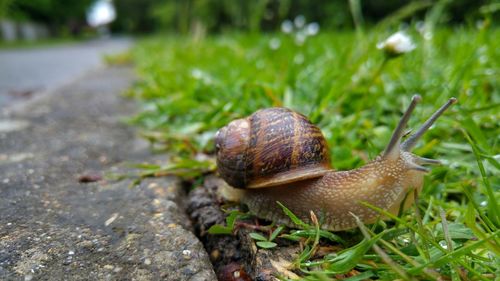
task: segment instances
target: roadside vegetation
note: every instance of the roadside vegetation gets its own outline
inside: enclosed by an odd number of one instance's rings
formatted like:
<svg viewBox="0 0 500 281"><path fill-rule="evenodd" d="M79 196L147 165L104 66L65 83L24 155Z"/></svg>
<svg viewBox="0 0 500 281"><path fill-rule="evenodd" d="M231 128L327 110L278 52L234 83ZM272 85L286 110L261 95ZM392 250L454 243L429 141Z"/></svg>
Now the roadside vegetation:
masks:
<svg viewBox="0 0 500 281"><path fill-rule="evenodd" d="M133 120L156 151L169 153L171 160L167 166L144 164L142 177L173 174L200 181L205 173L215 172L213 138L216 131L234 119L244 117L261 108L275 106L289 107L307 116L321 128L328 142L333 166L340 170L356 168L378 155L384 148L403 111L415 93L421 94L422 99L409 123L410 128L418 127L438 106L453 96L459 100L426 134L415 151L420 156L442 160L443 165L434 167L425 179L425 186L416 206L388 222L380 222L372 226L359 225L359 229L348 232L331 233L293 218L302 232L277 226L270 235L255 232L252 237L264 248L280 247L275 238L299 240L304 244L303 252L294 263L296 271L306 280L325 280L341 276L354 280L372 279L489 280L500 278L500 147L500 30L481 20L475 26L438 28L431 16L425 21L392 28L381 26L366 30L330 32L323 31L307 22L284 24L281 32L262 34L233 33L202 38L171 36L160 36L142 40L131 53L141 79L129 93L142 102L143 110ZM398 29L411 39L412 48L395 57L376 47ZM331 245L333 250L325 255L316 255L319 245ZM238 214L232 213L229 230ZM219 227L219 232L229 232L227 228Z"/></svg>
<svg viewBox="0 0 500 281"><path fill-rule="evenodd" d="M73 39L69 38L61 38L59 39L49 39L33 41L19 41L9 42L1 41L0 44L0 49L25 49L45 47L52 47L54 46L70 44L78 43L82 40Z"/></svg>

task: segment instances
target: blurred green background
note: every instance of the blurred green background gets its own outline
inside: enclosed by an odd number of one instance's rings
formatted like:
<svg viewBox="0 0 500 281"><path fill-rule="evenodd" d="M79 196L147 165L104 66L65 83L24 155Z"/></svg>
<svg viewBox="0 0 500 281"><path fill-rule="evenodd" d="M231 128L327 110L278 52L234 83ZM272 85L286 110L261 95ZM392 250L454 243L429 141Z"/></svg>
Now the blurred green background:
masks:
<svg viewBox="0 0 500 281"><path fill-rule="evenodd" d="M358 1L336 0L319 0L315 1L299 0L257 0L253 1L243 0L121 0L112 2L116 10L117 17L111 24L110 28L113 32L141 34L162 31L174 32L183 34L191 32L218 33L230 30L258 32L278 30L285 19L291 19L298 15L302 15L310 22L316 22L324 29L349 29L355 26L351 12L358 9L363 16L363 24L369 26L398 11L404 16L405 12L412 19L422 18L426 12L436 1L407 1L385 0ZM43 25L48 29L50 36L79 36L95 33L94 29L89 27L86 21L86 15L95 0L0 0L0 19L21 22L27 21ZM456 24L474 24L478 20L487 19L498 23L499 2L492 0L457 0L455 1L446 1L446 9L440 18L441 23ZM351 10L349 6L358 6Z"/></svg>

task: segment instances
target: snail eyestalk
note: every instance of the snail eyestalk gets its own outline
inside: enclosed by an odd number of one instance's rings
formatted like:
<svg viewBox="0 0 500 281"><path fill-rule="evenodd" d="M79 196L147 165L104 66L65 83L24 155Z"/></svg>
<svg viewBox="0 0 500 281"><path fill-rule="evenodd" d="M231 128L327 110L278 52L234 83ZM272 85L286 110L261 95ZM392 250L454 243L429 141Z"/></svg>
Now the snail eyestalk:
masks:
<svg viewBox="0 0 500 281"><path fill-rule="evenodd" d="M441 163L441 161L435 159L431 159L422 157L420 157L419 156L415 158L415 162L418 164L425 165L440 165Z"/></svg>
<svg viewBox="0 0 500 281"><path fill-rule="evenodd" d="M408 164L407 162L408 168L408 169L422 172L427 173L431 171L427 168L414 163L409 162Z"/></svg>
<svg viewBox="0 0 500 281"><path fill-rule="evenodd" d="M383 157L386 158L397 158L399 154L399 146L402 136L407 133L404 131L410 117L413 111L417 104L421 99L421 95L413 95L411 102L407 109L401 118L396 128L393 133L388 145L384 152Z"/></svg>
<svg viewBox="0 0 500 281"><path fill-rule="evenodd" d="M411 151L421 137L433 124L449 107L457 102L456 98L452 97L431 116L417 131L401 144L401 150L406 151Z"/></svg>

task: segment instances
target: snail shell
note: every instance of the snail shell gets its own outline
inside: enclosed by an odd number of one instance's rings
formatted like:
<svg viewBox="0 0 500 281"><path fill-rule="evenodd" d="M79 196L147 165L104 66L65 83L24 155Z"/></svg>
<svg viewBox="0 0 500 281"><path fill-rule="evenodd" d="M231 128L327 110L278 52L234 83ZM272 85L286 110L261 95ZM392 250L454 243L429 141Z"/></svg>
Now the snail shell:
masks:
<svg viewBox="0 0 500 281"><path fill-rule="evenodd" d="M234 120L217 132L215 141L218 170L222 178L233 187L242 188L258 188L274 186L319 177L332 170L330 162L329 152L326 141L320 129L314 125L303 115L286 108L269 108L258 111L246 118Z"/></svg>

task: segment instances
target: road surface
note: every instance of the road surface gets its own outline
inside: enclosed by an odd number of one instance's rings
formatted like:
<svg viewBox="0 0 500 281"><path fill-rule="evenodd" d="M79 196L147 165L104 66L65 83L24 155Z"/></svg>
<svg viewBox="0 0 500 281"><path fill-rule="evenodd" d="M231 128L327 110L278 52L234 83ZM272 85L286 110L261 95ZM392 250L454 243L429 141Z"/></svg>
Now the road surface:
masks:
<svg viewBox="0 0 500 281"><path fill-rule="evenodd" d="M117 38L113 39L105 39L47 47L24 49L20 49L0 50L0 109L5 107L9 104L46 92L52 91L75 80L91 70L101 67L103 64L102 56L106 54L115 54L127 50L131 44L131 40L123 38Z"/></svg>
<svg viewBox="0 0 500 281"><path fill-rule="evenodd" d="M201 243L193 233L182 203L186 193L179 180L172 177L148 179L131 189L131 180L115 181L110 175L131 175L141 172L130 168L130 163L164 163L165 155L151 155L147 142L139 139L133 127L126 125L122 120L137 111L137 106L132 100L121 97L122 93L135 83L134 69L119 67L102 68L90 71L63 87L22 104L9 106L10 116L0 118L0 280L159 280L176 281L180 280L205 281L216 280L209 258Z"/></svg>

